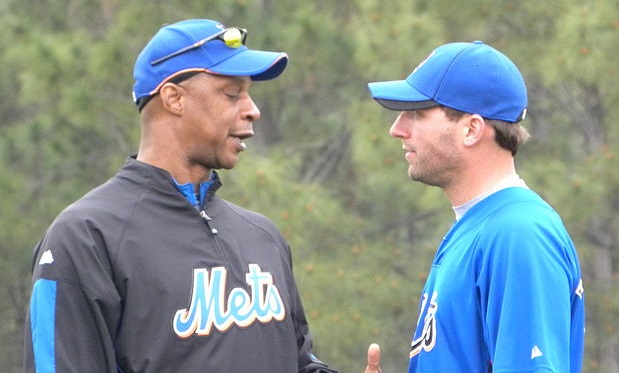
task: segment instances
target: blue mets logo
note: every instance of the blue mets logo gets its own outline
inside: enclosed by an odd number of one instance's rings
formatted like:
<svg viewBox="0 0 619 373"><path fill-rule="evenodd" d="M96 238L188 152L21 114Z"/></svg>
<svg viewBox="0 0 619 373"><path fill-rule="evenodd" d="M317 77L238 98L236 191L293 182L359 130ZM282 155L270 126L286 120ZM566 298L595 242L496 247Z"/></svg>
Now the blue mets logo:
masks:
<svg viewBox="0 0 619 373"><path fill-rule="evenodd" d="M423 321L423 326L419 337L413 340L411 345L411 349L409 357L411 358L419 354L423 350L428 352L432 350L436 343L436 313L438 309L438 304L437 302L438 292L433 292L426 314ZM426 292L423 296L421 307L421 313L418 320L418 326L420 325L422 314L426 308L428 301L428 295Z"/></svg>
<svg viewBox="0 0 619 373"><path fill-rule="evenodd" d="M272 275L267 272L262 272L258 264L249 264L249 271L246 275L246 281L250 288L249 292L242 288L232 288L226 300L226 284L227 270L223 267L212 268L209 277L209 271L203 268L195 269L193 275L193 288L189 307L176 312L173 319L173 330L180 338L187 338L195 334L203 336L209 335L213 328L220 331L225 331L234 325L246 327L255 322L267 323L273 320L282 321L285 317L285 308L278 290L274 285Z"/></svg>

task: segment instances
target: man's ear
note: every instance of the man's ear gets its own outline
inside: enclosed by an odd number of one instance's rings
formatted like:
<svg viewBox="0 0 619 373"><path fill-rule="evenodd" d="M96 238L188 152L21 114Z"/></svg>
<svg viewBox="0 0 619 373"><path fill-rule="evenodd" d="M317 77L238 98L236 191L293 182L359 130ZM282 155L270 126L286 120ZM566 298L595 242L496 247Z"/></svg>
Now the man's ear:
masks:
<svg viewBox="0 0 619 373"><path fill-rule="evenodd" d="M175 115L180 115L183 111L184 106L183 103L183 99L185 92L182 87L173 83L168 82L163 85L160 90L159 93L163 109Z"/></svg>
<svg viewBox="0 0 619 373"><path fill-rule="evenodd" d="M465 135L463 140L463 144L468 147L477 144L482 138L488 127L484 119L480 115L476 114L472 114L463 118L465 120L464 127Z"/></svg>

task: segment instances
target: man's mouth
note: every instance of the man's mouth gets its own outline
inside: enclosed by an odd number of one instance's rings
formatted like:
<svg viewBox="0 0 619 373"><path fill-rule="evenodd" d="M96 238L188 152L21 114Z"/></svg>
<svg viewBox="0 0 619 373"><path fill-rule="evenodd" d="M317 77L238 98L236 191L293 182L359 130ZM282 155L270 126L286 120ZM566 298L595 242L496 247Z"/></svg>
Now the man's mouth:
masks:
<svg viewBox="0 0 619 373"><path fill-rule="evenodd" d="M232 138L235 142L237 144L237 148L241 151L245 150L247 146L246 145L243 140L239 137L232 137Z"/></svg>

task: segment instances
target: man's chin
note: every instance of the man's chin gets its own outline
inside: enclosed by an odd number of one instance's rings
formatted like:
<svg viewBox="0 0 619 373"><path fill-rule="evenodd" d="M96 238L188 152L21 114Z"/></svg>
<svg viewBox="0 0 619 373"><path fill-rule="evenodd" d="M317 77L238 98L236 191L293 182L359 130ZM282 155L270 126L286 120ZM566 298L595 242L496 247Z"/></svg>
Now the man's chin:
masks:
<svg viewBox="0 0 619 373"><path fill-rule="evenodd" d="M233 159L227 160L219 165L218 169L223 169L228 170L233 169L237 165L239 161L239 157L237 156Z"/></svg>

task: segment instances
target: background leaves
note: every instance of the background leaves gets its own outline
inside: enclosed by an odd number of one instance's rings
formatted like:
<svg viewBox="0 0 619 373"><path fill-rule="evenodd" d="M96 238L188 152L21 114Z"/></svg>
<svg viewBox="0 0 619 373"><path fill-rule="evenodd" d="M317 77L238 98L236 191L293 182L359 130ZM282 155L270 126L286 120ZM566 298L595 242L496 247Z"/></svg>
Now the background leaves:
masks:
<svg viewBox="0 0 619 373"><path fill-rule="evenodd" d="M417 315L417 300L436 246L454 218L441 191L408 181L399 142L387 136L396 113L382 109L369 98L366 82L404 78L435 46L452 41L482 40L504 51L521 68L529 87L530 109L525 124L534 136L517 157L520 175L559 211L579 248L587 292L587 334L584 372L619 372L619 296L615 294L618 280L619 174L617 170L619 77L616 64L619 52L619 5L611 1L456 0L322 0L302 2L288 0L176 1L98 0L48 0L44 6L37 0L0 0L0 315L0 372L21 372L22 329L29 296L31 250L59 210L114 174L126 156L137 151L139 119L131 99L133 61L142 47L161 25L187 18L211 18L250 29L248 42L252 48L287 51L292 59L286 73L274 81L254 84L252 95L263 115L237 169L222 173L224 197L268 216L276 223L293 247L296 273L320 358L345 372L362 372L368 343L375 341L382 345L384 372L400 372L406 369L410 337Z"/></svg>

